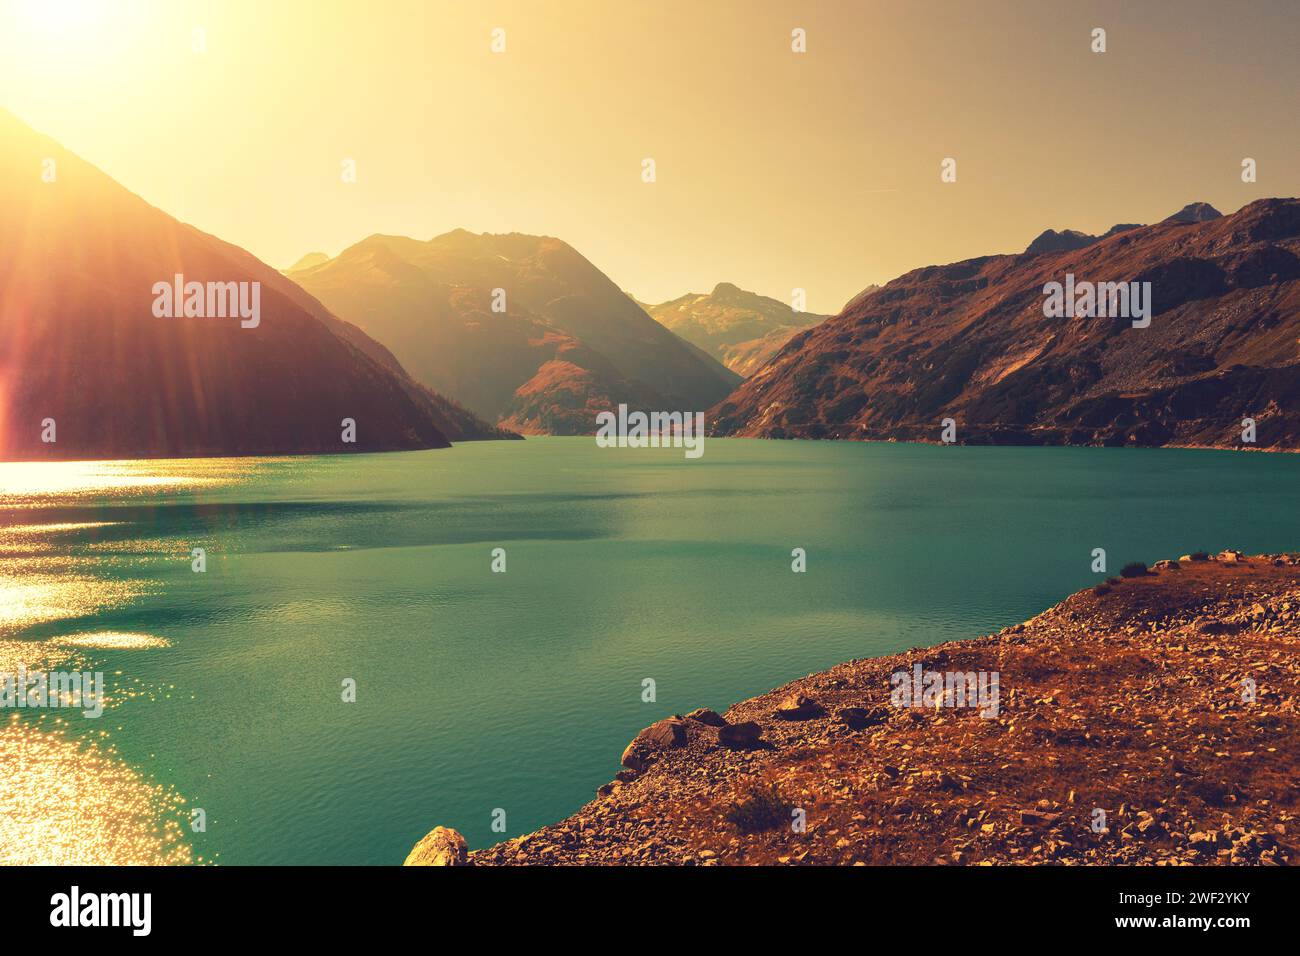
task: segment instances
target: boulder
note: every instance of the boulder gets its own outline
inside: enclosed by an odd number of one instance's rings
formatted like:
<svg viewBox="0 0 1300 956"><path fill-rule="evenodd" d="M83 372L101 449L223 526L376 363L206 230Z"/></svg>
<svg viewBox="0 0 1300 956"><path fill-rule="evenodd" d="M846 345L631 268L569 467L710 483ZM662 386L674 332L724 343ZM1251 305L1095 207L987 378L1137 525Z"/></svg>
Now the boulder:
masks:
<svg viewBox="0 0 1300 956"><path fill-rule="evenodd" d="M439 826L431 831L417 843L403 863L404 866L468 866L467 845L465 838L457 830Z"/></svg>
<svg viewBox="0 0 1300 956"><path fill-rule="evenodd" d="M757 723L752 721L728 724L718 728L718 740L721 745L733 749L750 749L761 744L762 727Z"/></svg>
<svg viewBox="0 0 1300 956"><path fill-rule="evenodd" d="M621 759L623 766L638 771L645 769L660 752L685 746L688 741L687 726L686 721L679 717L671 717L659 721L642 730L625 749Z"/></svg>
<svg viewBox="0 0 1300 956"><path fill-rule="evenodd" d="M775 714L778 718L786 720L805 720L824 715L825 711L815 700L801 693L796 693L787 697L776 709Z"/></svg>
<svg viewBox="0 0 1300 956"><path fill-rule="evenodd" d="M1153 566L1153 569L1158 570L1180 570L1179 563L1176 561L1165 559L1157 561Z"/></svg>
<svg viewBox="0 0 1300 956"><path fill-rule="evenodd" d="M687 719L695 721L708 726L719 728L727 724L726 720L714 711L706 708L699 708L686 715Z"/></svg>

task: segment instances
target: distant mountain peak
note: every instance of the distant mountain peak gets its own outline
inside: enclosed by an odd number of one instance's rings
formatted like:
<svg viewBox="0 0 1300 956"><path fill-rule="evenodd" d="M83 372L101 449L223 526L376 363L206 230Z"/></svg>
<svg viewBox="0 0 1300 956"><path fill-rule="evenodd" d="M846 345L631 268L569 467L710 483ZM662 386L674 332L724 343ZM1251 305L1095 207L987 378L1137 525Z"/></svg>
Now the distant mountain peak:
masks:
<svg viewBox="0 0 1300 956"><path fill-rule="evenodd" d="M1050 252L1065 251L1084 247L1096 241L1098 237L1075 230L1069 229L1059 231L1049 228L1040 233L1028 246L1024 252L1031 254Z"/></svg>
<svg viewBox="0 0 1300 956"><path fill-rule="evenodd" d="M303 256L292 265L281 271L287 274L315 267L329 261L330 257L325 252L312 252Z"/></svg>
<svg viewBox="0 0 1300 956"><path fill-rule="evenodd" d="M458 227L445 233L440 234L430 239L430 243L436 243L440 241L451 244L463 244L476 242L486 237Z"/></svg>
<svg viewBox="0 0 1300 956"><path fill-rule="evenodd" d="M664 303L645 306L646 311L674 334L739 375L751 375L797 333L826 319L824 315L794 311L788 303L741 288L730 282L718 282L709 294L690 293Z"/></svg>
<svg viewBox="0 0 1300 956"><path fill-rule="evenodd" d="M1210 204L1203 202L1194 202L1186 205L1180 210L1167 218L1162 222L1197 223L1221 218L1222 214Z"/></svg>
<svg viewBox="0 0 1300 956"><path fill-rule="evenodd" d="M1052 229L1046 229L1035 238L1025 250L1025 254L1035 254L1067 251L1082 248L1121 232L1137 228L1142 224L1121 223L1113 226L1103 235L1093 235L1076 230L1068 229L1058 232Z"/></svg>

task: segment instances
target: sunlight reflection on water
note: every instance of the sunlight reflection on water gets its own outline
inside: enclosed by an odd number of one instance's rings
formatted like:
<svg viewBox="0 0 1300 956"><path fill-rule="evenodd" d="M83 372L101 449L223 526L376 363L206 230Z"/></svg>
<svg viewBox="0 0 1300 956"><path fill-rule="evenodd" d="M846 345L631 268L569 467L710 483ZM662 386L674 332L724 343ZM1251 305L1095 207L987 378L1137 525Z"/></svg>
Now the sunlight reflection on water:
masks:
<svg viewBox="0 0 1300 956"><path fill-rule="evenodd" d="M144 533L132 536L131 521L87 520L84 513L138 499L185 498L199 492L237 483L256 471L256 459L0 463L0 672L96 668L105 653L169 649L168 639L150 634L103 630L22 639L24 632L125 607L162 586L146 575L128 575L95 553L157 554L168 546ZM76 726L61 711L25 711L0 715L0 864L97 865L183 864L195 862L183 825L185 800L173 789L156 784L121 759L108 741L108 728ZM116 670L110 709L129 699L152 699L170 695L172 688L151 686ZM126 531L126 540L98 541L100 531Z"/></svg>
<svg viewBox="0 0 1300 956"><path fill-rule="evenodd" d="M179 491L228 484L247 476L256 459L179 459L70 462L18 462L0 463L0 508L36 507L51 503L67 503L70 499L113 495L120 497L136 490L154 493L169 490Z"/></svg>
<svg viewBox="0 0 1300 956"><path fill-rule="evenodd" d="M150 782L117 758L112 747L72 740L59 729L43 730L15 714L0 724L0 750L5 771L0 777L0 865L179 865L194 862L180 822L183 800L176 792ZM61 721L42 716L41 724Z"/></svg>

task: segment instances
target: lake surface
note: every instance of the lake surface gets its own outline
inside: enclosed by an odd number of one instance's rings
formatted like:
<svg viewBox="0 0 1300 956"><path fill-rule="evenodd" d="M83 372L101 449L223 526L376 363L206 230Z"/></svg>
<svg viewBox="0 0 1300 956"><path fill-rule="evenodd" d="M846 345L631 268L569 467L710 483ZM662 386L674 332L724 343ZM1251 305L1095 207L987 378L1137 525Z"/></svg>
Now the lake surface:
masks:
<svg viewBox="0 0 1300 956"><path fill-rule="evenodd" d="M590 437L465 444L443 451L330 457L0 465L0 667L103 670L110 704L98 720L71 710L9 710L0 723L0 857L9 861L160 860L250 864L397 864L433 825L455 826L477 847L549 824L579 808L616 772L622 749L638 730L664 715L727 705L838 662L987 633L1024 619L1100 578L1090 571L1092 548L1106 548L1111 575L1127 562L1233 547L1251 552L1300 549L1300 456L1183 450L1000 448L707 439L703 458L687 461L680 449L598 449ZM791 573L791 549L807 549L807 573ZM507 573L492 573L492 548L505 548ZM190 833L191 809L206 813L206 833ZM207 549L206 572L191 570L194 547ZM643 679L655 680L657 701L642 703ZM356 680L356 703L342 701L343 680ZM495 810L505 810L506 833L491 830Z"/></svg>

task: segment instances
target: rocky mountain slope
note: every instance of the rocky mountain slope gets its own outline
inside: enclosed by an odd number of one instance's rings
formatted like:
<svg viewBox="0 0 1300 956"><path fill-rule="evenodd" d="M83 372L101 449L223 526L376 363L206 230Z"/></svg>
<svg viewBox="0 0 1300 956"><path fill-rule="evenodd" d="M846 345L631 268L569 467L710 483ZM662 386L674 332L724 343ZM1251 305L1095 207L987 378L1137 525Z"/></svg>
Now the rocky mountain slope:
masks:
<svg viewBox="0 0 1300 956"><path fill-rule="evenodd" d="M800 333L709 414L716 433L760 437L939 440L942 418L954 418L960 443L1240 446L1244 417L1257 421L1255 448L1300 448L1300 200L1266 198L1220 218L1205 204L1194 204L1164 222L1114 232L1078 248L981 258L911 271L813 329ZM1134 328L1128 318L1046 318L1044 286L1067 278L1091 282L1150 282L1154 315L1148 328Z"/></svg>
<svg viewBox="0 0 1300 956"><path fill-rule="evenodd" d="M804 865L897 864L1286 864L1300 861L1300 789L1294 771L1300 759L1300 555L1192 555L1082 591L1034 618L994 635L843 664L733 706L722 716L706 710L663 719L642 732L623 754L624 769L577 814L544 829L468 854L455 832L441 827L423 840L407 863L537 864ZM924 671L999 674L997 713L959 706L946 690L940 706L906 707L891 698L897 672L910 675L918 664ZM792 825L802 810L803 832Z"/></svg>
<svg viewBox="0 0 1300 956"><path fill-rule="evenodd" d="M695 345L741 376L747 376L760 367L796 333L825 320L828 316L795 311L783 302L743 290L732 284L720 283L708 294L691 293L667 302L645 307L651 316L680 337Z"/></svg>
<svg viewBox="0 0 1300 956"><path fill-rule="evenodd" d="M171 218L5 111L0 111L0 346L0 458L80 458L307 453L446 447L452 438L495 437L497 431L407 376L388 350L337 317L288 279L245 251ZM240 317L183 317L158 317L155 283L172 284L179 273L186 282L245 283L251 306L253 283L260 283L260 312L256 326L242 327ZM344 418L356 420L356 443L341 442Z"/></svg>
<svg viewBox="0 0 1300 956"><path fill-rule="evenodd" d="M623 402L641 408L702 410L726 396L740 378L666 331L585 258L559 239L521 235L476 235L459 229L425 242L399 237L373 235L326 262L291 272L291 277L337 312L389 346L418 380L455 397L480 415L527 433L585 434L595 431L595 413ZM496 308L499 288L504 295L504 311Z"/></svg>

